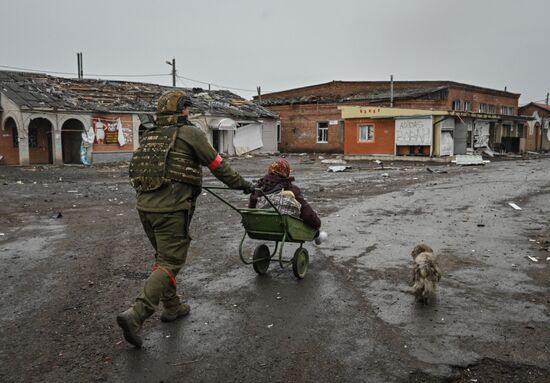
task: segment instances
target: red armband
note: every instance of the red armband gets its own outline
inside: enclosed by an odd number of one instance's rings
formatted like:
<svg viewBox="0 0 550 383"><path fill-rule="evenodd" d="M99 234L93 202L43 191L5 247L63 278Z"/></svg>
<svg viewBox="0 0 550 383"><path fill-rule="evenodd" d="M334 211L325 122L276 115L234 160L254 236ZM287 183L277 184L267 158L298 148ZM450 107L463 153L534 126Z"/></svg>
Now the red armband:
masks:
<svg viewBox="0 0 550 383"><path fill-rule="evenodd" d="M223 160L223 159L219 154L206 166L212 171L213 171L219 167Z"/></svg>

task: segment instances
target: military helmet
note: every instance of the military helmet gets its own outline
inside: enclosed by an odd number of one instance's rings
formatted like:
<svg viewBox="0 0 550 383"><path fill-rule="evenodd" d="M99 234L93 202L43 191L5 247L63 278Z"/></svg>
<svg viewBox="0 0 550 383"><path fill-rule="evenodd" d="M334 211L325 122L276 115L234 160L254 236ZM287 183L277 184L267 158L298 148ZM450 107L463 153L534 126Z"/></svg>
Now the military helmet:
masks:
<svg viewBox="0 0 550 383"><path fill-rule="evenodd" d="M178 113L182 111L184 107L192 106L192 101L188 94L181 90L169 90L161 95L157 103L157 114L173 114Z"/></svg>

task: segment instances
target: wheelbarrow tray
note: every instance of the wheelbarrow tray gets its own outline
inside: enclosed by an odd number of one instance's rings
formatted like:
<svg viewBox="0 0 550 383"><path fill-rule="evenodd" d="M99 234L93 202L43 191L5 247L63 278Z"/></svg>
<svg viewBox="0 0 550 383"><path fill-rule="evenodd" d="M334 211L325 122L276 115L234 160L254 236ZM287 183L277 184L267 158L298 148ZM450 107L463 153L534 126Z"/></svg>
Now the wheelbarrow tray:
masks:
<svg viewBox="0 0 550 383"><path fill-rule="evenodd" d="M273 209L239 209L242 219L242 223L247 233L250 238L259 240L282 241L284 236L286 226L286 242L297 242L312 241L316 233L316 230L308 226L299 218L284 214L280 215Z"/></svg>

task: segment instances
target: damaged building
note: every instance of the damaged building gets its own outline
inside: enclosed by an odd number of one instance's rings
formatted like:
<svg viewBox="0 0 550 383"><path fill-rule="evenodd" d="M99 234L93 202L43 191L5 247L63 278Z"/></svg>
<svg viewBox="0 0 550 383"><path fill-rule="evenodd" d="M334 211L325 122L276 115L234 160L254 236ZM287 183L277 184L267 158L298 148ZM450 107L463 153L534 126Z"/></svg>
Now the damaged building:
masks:
<svg viewBox="0 0 550 383"><path fill-rule="evenodd" d="M156 108L156 101L163 92L175 88L151 84L134 82L85 79L70 79L35 73L0 71L0 165L59 164L71 164L128 160L138 146L140 134L153 119ZM208 91L199 88L185 89L193 100L190 119L194 124L205 132L213 146L220 152L230 155L239 155L253 151L277 152L277 114L225 90Z"/></svg>
<svg viewBox="0 0 550 383"><path fill-rule="evenodd" d="M531 102L519 108L519 113L522 115L531 116L532 120L528 121L525 127L525 151L550 151L550 106L547 98L546 103Z"/></svg>
<svg viewBox="0 0 550 383"><path fill-rule="evenodd" d="M452 154L465 154L470 150L486 148L490 150L519 152L525 150L524 133L525 118L518 116L518 101L521 94L449 81L397 81L392 83L388 81L333 81L328 83L265 94L256 99L260 104L279 114L278 138L280 151L293 152L344 152L345 140L352 139L345 134L344 121L340 108L347 106L416 109L425 111L431 119L430 111L454 112L454 117L431 127L443 130L442 139L453 143ZM384 152L390 151L396 155L411 155L430 156L439 153L428 146L422 148L417 147L422 145L402 145L398 149L387 143ZM377 136L372 140L377 141L381 138Z"/></svg>

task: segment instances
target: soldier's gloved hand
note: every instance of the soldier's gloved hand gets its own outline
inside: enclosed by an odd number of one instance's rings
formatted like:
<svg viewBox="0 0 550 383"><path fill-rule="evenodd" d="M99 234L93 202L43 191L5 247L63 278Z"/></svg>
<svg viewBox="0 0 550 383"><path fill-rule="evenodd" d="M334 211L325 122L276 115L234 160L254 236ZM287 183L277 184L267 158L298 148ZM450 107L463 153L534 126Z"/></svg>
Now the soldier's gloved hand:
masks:
<svg viewBox="0 0 550 383"><path fill-rule="evenodd" d="M244 194L251 194L255 189L255 184L254 184L251 182L245 181L245 183L242 188Z"/></svg>

